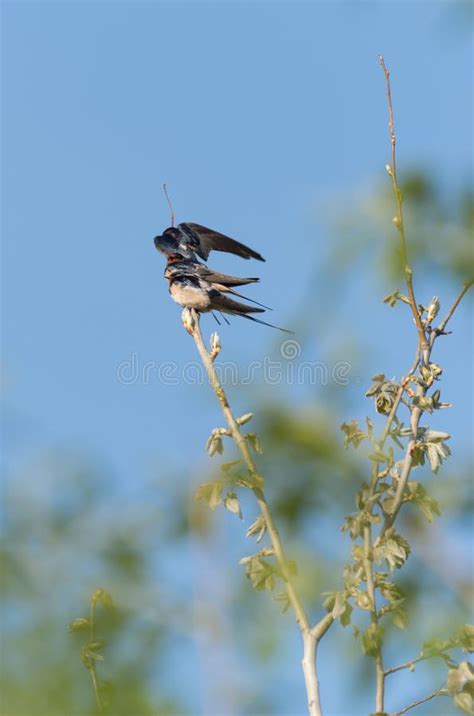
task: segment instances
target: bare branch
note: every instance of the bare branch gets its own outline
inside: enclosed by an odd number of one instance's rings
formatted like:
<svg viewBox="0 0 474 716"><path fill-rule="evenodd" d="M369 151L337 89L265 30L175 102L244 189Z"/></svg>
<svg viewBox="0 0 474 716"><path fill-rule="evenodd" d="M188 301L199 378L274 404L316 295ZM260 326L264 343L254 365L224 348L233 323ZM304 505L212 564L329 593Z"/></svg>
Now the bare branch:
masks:
<svg viewBox="0 0 474 716"><path fill-rule="evenodd" d="M175 217L174 210L170 199L168 193L167 189L167 185L165 182L163 185L163 190L165 194L168 204L170 211L170 223L171 227L174 227Z"/></svg>
<svg viewBox="0 0 474 716"><path fill-rule="evenodd" d="M421 661L427 658L421 655L417 657L402 664L386 669L384 673L386 677L389 675L405 669L410 669L416 664Z"/></svg>
<svg viewBox="0 0 474 716"><path fill-rule="evenodd" d="M316 635L311 629L302 603L294 585L291 573L279 534L272 517L263 489L255 486L252 490L261 511L280 571L283 577L289 601L294 611L296 620L302 634L304 651L302 662L308 701L308 709L310 716L318 716L322 714L319 696L319 689L316 666L316 656L317 640ZM198 313L186 309L183 313L183 322L189 333L193 336L196 346L208 375L210 384L217 396L234 441L241 453L245 463L251 474L257 474L257 468L249 450L248 444L241 432L238 424L234 417L224 389L221 384L214 366L212 355L206 349L200 328Z"/></svg>
<svg viewBox="0 0 474 716"><path fill-rule="evenodd" d="M427 355L428 347L428 343L415 296L413 285L413 280L412 269L409 262L405 233L403 213L403 199L397 177L396 160L396 138L394 125L390 78L390 73L385 64L383 55L379 55L379 61L385 76L388 106L389 110L389 123L391 143L391 165L387 165L387 170L391 178L396 202L397 212L393 220L393 222L398 230L400 238L400 243L410 306L418 333L419 343L423 362L427 364L428 360Z"/></svg>
<svg viewBox="0 0 474 716"><path fill-rule="evenodd" d="M471 279L464 284L462 289L456 298L453 304L449 310L447 314L443 320L435 331L435 334L443 334L448 323L461 301L465 295L474 283L474 279Z"/></svg>
<svg viewBox="0 0 474 716"><path fill-rule="evenodd" d="M444 688L441 688L427 696L421 699L415 701L398 711L391 714L390 716L401 716L410 710L431 700L439 696L448 695L448 690Z"/></svg>

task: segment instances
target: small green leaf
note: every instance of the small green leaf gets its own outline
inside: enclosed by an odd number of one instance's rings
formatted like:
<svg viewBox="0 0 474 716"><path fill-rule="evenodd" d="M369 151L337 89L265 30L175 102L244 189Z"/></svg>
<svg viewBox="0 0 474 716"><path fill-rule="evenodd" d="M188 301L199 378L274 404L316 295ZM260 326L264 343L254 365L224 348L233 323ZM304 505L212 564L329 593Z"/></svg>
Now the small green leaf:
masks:
<svg viewBox="0 0 474 716"><path fill-rule="evenodd" d="M241 426L249 422L253 417L253 413L248 413L241 416L236 419L236 422Z"/></svg>
<svg viewBox="0 0 474 716"><path fill-rule="evenodd" d="M442 659L449 666L453 667L455 664L446 652L453 646L451 640L443 640L435 638L424 642L421 654L424 658L433 658L437 657Z"/></svg>
<svg viewBox="0 0 474 716"><path fill-rule="evenodd" d="M382 386L386 380L384 374L377 374L372 377L373 384L367 391L365 395L367 397L371 397L378 393L381 390Z"/></svg>
<svg viewBox="0 0 474 716"><path fill-rule="evenodd" d="M440 515L441 511L439 503L429 495L423 485L415 481L409 481L407 485L407 492L404 501L413 503L420 509L425 517L429 522L433 521L435 517Z"/></svg>
<svg viewBox="0 0 474 716"><path fill-rule="evenodd" d="M464 651L470 653L474 652L474 626L470 624L465 624L459 628L456 637L456 641L463 650Z"/></svg>
<svg viewBox="0 0 474 716"><path fill-rule="evenodd" d="M405 303L410 304L408 297L401 293L400 289L396 289L394 292L384 297L383 302L387 304L392 308L396 305L399 300Z"/></svg>
<svg viewBox="0 0 474 716"><path fill-rule="evenodd" d="M275 594L274 600L280 602L282 605L282 613L285 613L289 608L291 603L287 592L281 592L276 595Z"/></svg>
<svg viewBox="0 0 474 716"><path fill-rule="evenodd" d="M372 601L369 595L366 591L361 591L357 593L355 599L357 604L361 609L370 611L372 608Z"/></svg>
<svg viewBox="0 0 474 716"><path fill-rule="evenodd" d="M104 657L96 652L93 647L97 648L101 648L102 644L98 642L91 642L83 646L81 653L81 659L84 665L88 669L93 668L95 661L104 661Z"/></svg>
<svg viewBox="0 0 474 716"><path fill-rule="evenodd" d="M335 603L337 592L326 592L322 594L327 598L323 601L323 605L325 609L326 608L328 612L332 611L335 604Z"/></svg>
<svg viewBox="0 0 474 716"><path fill-rule="evenodd" d="M257 473L248 472L247 474L239 474L232 476L232 481L236 486L245 487L250 489L257 488L263 489L264 485L264 480L262 476Z"/></svg>
<svg viewBox="0 0 474 716"><path fill-rule="evenodd" d="M91 626L91 621L87 618L76 618L69 624L68 628L70 632L74 632L90 630Z"/></svg>
<svg viewBox="0 0 474 716"><path fill-rule="evenodd" d="M392 572L394 568L400 568L406 561L410 553L411 549L407 541L392 528L385 535L381 542L373 551L374 559L377 564L381 564L384 559Z"/></svg>
<svg viewBox="0 0 474 716"><path fill-rule="evenodd" d="M235 492L229 492L224 498L224 505L226 509L235 514L239 516L240 519L242 519L242 514L239 499Z"/></svg>
<svg viewBox="0 0 474 716"><path fill-rule="evenodd" d="M256 536L256 542L259 543L263 538L265 534L266 530L266 524L264 519L261 514L247 530L246 537L251 537Z"/></svg>
<svg viewBox="0 0 474 716"><path fill-rule="evenodd" d="M432 413L433 409L433 399L428 396L415 396L413 399L413 406L418 408L423 411L427 412Z"/></svg>
<svg viewBox="0 0 474 716"><path fill-rule="evenodd" d="M198 488L195 496L196 500L206 502L210 509L214 510L222 501L222 494L224 487L224 480L216 480L208 483L201 484Z"/></svg>
<svg viewBox="0 0 474 716"><path fill-rule="evenodd" d="M351 592L361 583L362 577L358 569L357 572L352 564L349 564L344 567L343 574L344 584L347 591Z"/></svg>
<svg viewBox="0 0 474 716"><path fill-rule="evenodd" d="M384 463L389 461L389 457L386 454L379 450L376 450L368 455L368 458L372 461L378 463Z"/></svg>
<svg viewBox="0 0 474 716"><path fill-rule="evenodd" d="M87 644L87 648L91 651L97 651L101 650L104 646L104 642L102 641L92 641L94 642L90 642Z"/></svg>
<svg viewBox="0 0 474 716"><path fill-rule="evenodd" d="M469 714L473 714L473 698L470 693L466 692L459 692L454 695L453 700L454 704L459 708L465 712Z"/></svg>
<svg viewBox="0 0 474 716"><path fill-rule="evenodd" d="M340 622L343 627L345 627L349 625L351 621L351 616L353 609L353 607L348 603L350 602L346 602L346 607L344 611L340 616Z"/></svg>
<svg viewBox="0 0 474 716"><path fill-rule="evenodd" d="M392 620L394 625L403 631L408 625L408 615L405 609L398 608L394 610L391 614Z"/></svg>
<svg viewBox="0 0 474 716"><path fill-rule="evenodd" d="M113 607L113 602L112 597L109 592L103 589L97 589L92 596L92 602L95 604L101 604L103 607L108 609Z"/></svg>
<svg viewBox="0 0 474 716"><path fill-rule="evenodd" d="M239 460L235 460L221 465L221 470L225 473L227 473L231 471L233 467L234 467L240 464L242 462Z"/></svg>
<svg viewBox="0 0 474 716"><path fill-rule="evenodd" d="M375 623L371 623L362 634L362 648L365 654L369 656L375 656L378 652L381 646L384 632L383 628Z"/></svg>
<svg viewBox="0 0 474 716"><path fill-rule="evenodd" d="M255 433L247 433L244 437L248 442L255 452L261 455L263 451L261 445L257 436Z"/></svg>
<svg viewBox="0 0 474 716"><path fill-rule="evenodd" d="M474 670L472 664L467 661L463 661L455 668L450 669L448 673L447 684L447 688L450 693L463 690L467 684L474 684Z"/></svg>
<svg viewBox="0 0 474 716"><path fill-rule="evenodd" d="M376 586L381 594L389 603L393 607L403 602L405 598L403 591L398 585L382 576L382 573L378 573L376 577Z"/></svg>
<svg viewBox="0 0 474 716"><path fill-rule="evenodd" d="M340 427L345 435L344 445L346 448L350 445L353 445L356 449L362 441L367 437L367 433L360 430L358 424L356 420L353 420L349 423L343 423Z"/></svg>
<svg viewBox="0 0 474 716"><path fill-rule="evenodd" d="M424 449L426 450L432 471L437 474L439 468L445 459L450 456L451 452L448 446L441 442L429 442L424 444Z"/></svg>
<svg viewBox="0 0 474 716"><path fill-rule="evenodd" d="M246 570L246 575L250 580L253 586L257 591L268 590L273 590L275 583L276 571L272 564L262 557L266 554L271 553L271 550L262 550L262 552L252 556L241 559L239 563L244 565Z"/></svg>
<svg viewBox="0 0 474 716"><path fill-rule="evenodd" d="M332 617L335 619L339 619L342 626L347 626L350 622L352 612L353 608L347 600L347 594L344 592L334 592L329 594L328 598L325 600L324 605L329 611L332 611Z"/></svg>

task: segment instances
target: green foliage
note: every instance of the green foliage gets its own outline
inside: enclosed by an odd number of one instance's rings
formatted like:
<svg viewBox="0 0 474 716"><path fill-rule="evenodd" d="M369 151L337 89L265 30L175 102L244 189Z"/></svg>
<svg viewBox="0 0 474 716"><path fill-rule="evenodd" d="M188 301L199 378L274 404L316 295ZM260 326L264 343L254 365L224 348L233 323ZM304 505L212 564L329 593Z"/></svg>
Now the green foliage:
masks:
<svg viewBox="0 0 474 716"><path fill-rule="evenodd" d="M247 530L246 537L255 537L258 544L263 538L266 532L267 527L264 519L262 515L259 515L257 518Z"/></svg>
<svg viewBox="0 0 474 716"><path fill-rule="evenodd" d="M451 454L449 447L440 439L438 437L430 438L433 433L428 432L425 439L416 443L413 450L413 463L414 467L425 464L425 457L428 457L428 461L433 472L437 473L442 464Z"/></svg>
<svg viewBox="0 0 474 716"><path fill-rule="evenodd" d="M196 500L205 502L209 508L213 510L222 503L222 495L225 485L225 481L222 479L219 479L200 485L197 490L196 495Z"/></svg>
<svg viewBox="0 0 474 716"><path fill-rule="evenodd" d="M346 448L350 445L353 445L356 449L362 441L367 438L367 433L361 430L360 429L356 420L353 420L349 423L342 423L341 428L345 435L344 445Z"/></svg>
<svg viewBox="0 0 474 716"><path fill-rule="evenodd" d="M90 673L98 708L101 712L109 704L108 691L107 684L101 683L98 677L97 670L97 662L104 662L104 656L100 653L104 646L104 641L97 638L97 607L100 606L108 610L113 609L113 602L110 592L101 588L94 591L90 600L90 618L81 617L74 619L69 625L69 631L73 633L79 632L88 634L86 641L82 645L80 651L81 660L84 666Z"/></svg>
<svg viewBox="0 0 474 716"><path fill-rule="evenodd" d="M410 479L407 484L407 489L404 496L404 502L411 503L417 506L426 518L428 522L432 522L435 518L441 514L441 509L437 500L429 495L425 487L419 482Z"/></svg>
<svg viewBox="0 0 474 716"><path fill-rule="evenodd" d="M410 302L407 296L401 293L400 289L396 289L395 291L388 295L384 297L383 302L387 304L392 308L396 306L399 300L403 302L408 305Z"/></svg>
<svg viewBox="0 0 474 716"><path fill-rule="evenodd" d="M347 626L350 622L353 608L349 602L347 592L338 591L340 592L334 592L324 593L325 598L323 605L326 609L331 614L334 619L339 619L342 626Z"/></svg>
<svg viewBox="0 0 474 716"><path fill-rule="evenodd" d="M262 454L263 450L258 437L255 433L248 433L244 436L245 438L249 444L257 454Z"/></svg>
<svg viewBox="0 0 474 716"><path fill-rule="evenodd" d="M204 502L211 510L215 510L221 503L229 511L237 515L242 519L242 513L239 498L234 488L240 487L250 489L263 488L264 484L263 478L259 474L248 471L242 471L242 463L239 459L221 465L222 476L211 481L201 484L196 491L196 500Z"/></svg>
<svg viewBox="0 0 474 716"><path fill-rule="evenodd" d="M258 591L268 590L271 591L274 589L278 572L277 568L266 558L273 557L273 550L270 548L266 548L253 555L241 559L239 563L245 567L245 572L247 577L251 582L253 587Z"/></svg>
<svg viewBox="0 0 474 716"><path fill-rule="evenodd" d="M224 499L224 505L227 510L237 515L242 520L242 513L238 496L235 492L232 491L227 493Z"/></svg>
<svg viewBox="0 0 474 716"><path fill-rule="evenodd" d="M406 539L396 533L395 528L390 528L383 536L379 544L373 550L373 558L376 563L380 565L385 561L390 571L401 568L406 561L410 553L411 549Z"/></svg>
<svg viewBox="0 0 474 716"><path fill-rule="evenodd" d="M396 395L399 389L399 385L389 380L387 380L384 374L377 374L372 377L373 383L366 393L366 397L373 397L376 410L379 414L389 415L395 401Z"/></svg>
<svg viewBox="0 0 474 716"><path fill-rule="evenodd" d="M360 633L361 646L364 653L368 656L375 657L379 651L382 645L384 633L383 628L373 621L367 628Z"/></svg>

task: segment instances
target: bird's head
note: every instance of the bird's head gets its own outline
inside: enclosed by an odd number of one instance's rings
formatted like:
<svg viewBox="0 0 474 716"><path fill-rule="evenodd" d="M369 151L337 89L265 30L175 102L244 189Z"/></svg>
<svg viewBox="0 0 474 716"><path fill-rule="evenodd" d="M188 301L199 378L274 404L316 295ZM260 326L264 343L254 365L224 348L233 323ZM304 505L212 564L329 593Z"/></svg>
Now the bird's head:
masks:
<svg viewBox="0 0 474 716"><path fill-rule="evenodd" d="M173 227L169 227L164 231L162 235L158 235L154 237L154 244L156 249L162 253L168 255L176 249L176 244L178 239L179 233L177 228Z"/></svg>

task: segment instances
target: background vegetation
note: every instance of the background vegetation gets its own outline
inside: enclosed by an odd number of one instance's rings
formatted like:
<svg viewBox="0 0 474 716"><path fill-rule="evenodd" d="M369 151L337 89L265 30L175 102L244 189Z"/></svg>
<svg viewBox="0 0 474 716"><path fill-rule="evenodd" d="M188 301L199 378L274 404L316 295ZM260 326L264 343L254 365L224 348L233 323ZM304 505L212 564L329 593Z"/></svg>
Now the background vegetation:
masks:
<svg viewBox="0 0 474 716"><path fill-rule="evenodd" d="M387 157L385 102L375 57L390 42L392 70L411 57L396 83L404 145L401 174L411 252L424 301L437 292L445 309L473 267L474 202L466 143L470 118L452 99L466 96L467 67L456 61L457 74L442 75L451 47L469 42L471 11L463 2L436 9L377 3L343 3L332 18L324 8L242 11L237 4L210 26L210 10L192 4L168 26L160 5L152 21L126 4L115 10L43 7L7 8L6 95L10 108L4 130L5 174L13 189L6 195L7 308L14 317L5 332L4 443L1 711L7 716L83 716L97 712L91 680L80 659L84 633L67 630L72 620L88 616L91 596L100 587L113 596L114 609L97 606L97 632L105 644L97 671L113 716L208 714L223 716L305 713L299 638L291 616L265 594L256 594L237 561L250 551L239 519L194 502L196 486L218 475L218 468L200 453L218 412L206 385L118 386L115 367L138 345L160 360L194 361L194 348L161 286L162 266L148 239L165 223L156 207L160 181L166 177L187 218L203 221L197 210L213 218L217 229L233 222L239 238L264 246L268 258L262 291L296 333L302 360L349 361L348 385L240 385L228 391L240 409L252 411L264 451L258 462L267 478L267 495L289 551L299 564L297 583L314 620L323 613L319 595L337 588L352 542L339 530L367 473L364 455L345 449L341 423L373 412L363 397L375 372L401 376L412 357L404 305L391 310L382 299L401 284L399 256L392 229L393 199L382 168ZM472 431L469 298L452 321L453 336L438 345L445 395L456 406L443 417L453 454L429 488L442 507L442 516L429 526L420 512L406 509L400 519L415 548L401 576L411 622L405 631L387 630L387 653L391 664L413 657L425 639L444 638L469 619L472 597L470 438ZM321 648L322 697L329 714L347 716L347 694L351 695L350 716L361 716L373 709L372 666L349 631L337 625ZM255 332L235 322L221 339L241 370L264 354L281 361L281 337ZM434 659L399 677L404 704L443 680L446 665ZM426 98L445 92L453 103L448 129L425 109ZM360 86L349 73L351 62L362 77L376 74L357 109ZM445 700L422 707L417 713L447 716ZM255 505L242 499L245 528L256 518ZM320 53L313 64L297 53L309 47ZM248 45L233 27L250 28ZM173 65L177 41L183 65ZM200 107L190 124L189 105ZM328 75L331 56L339 71ZM226 198L218 192L226 176ZM438 75L428 76L435 61Z"/></svg>

